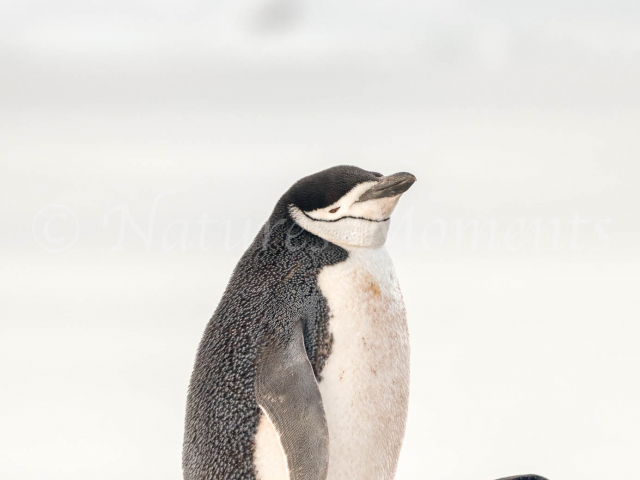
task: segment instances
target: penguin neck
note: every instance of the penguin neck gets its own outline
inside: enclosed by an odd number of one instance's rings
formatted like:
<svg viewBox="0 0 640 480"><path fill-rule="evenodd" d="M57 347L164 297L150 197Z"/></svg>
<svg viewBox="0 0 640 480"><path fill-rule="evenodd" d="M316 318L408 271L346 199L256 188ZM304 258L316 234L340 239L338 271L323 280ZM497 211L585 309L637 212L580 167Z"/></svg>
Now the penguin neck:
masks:
<svg viewBox="0 0 640 480"><path fill-rule="evenodd" d="M305 263L309 261L318 267L344 260L348 257L347 250L343 247L327 241L301 227L291 216L286 208L280 209L276 208L263 227L254 242L259 252L270 252L274 255L284 257Z"/></svg>
<svg viewBox="0 0 640 480"><path fill-rule="evenodd" d="M329 247L344 252L347 256L352 253L356 255L360 255L379 250L385 250L384 245L384 241L371 245L354 245L332 242L302 227L293 217L290 209L284 202L279 202L265 225L263 234L265 239L268 238L268 243L274 245L286 245L288 252L297 251L303 248L316 252Z"/></svg>

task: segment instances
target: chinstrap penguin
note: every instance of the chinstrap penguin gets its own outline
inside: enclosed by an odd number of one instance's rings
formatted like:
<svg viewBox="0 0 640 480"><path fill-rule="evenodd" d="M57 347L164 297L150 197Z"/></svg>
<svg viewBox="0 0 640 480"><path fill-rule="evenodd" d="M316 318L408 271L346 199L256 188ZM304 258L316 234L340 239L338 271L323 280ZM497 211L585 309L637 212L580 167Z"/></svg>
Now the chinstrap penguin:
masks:
<svg viewBox="0 0 640 480"><path fill-rule="evenodd" d="M279 199L270 217L235 267L228 285L199 345L188 394L183 454L184 480L391 480L394 476L405 428L409 391L409 339L404 303L390 257L384 247L392 213L401 195L417 180L411 173L400 173L388 176L351 166L336 166L299 180ZM534 480L542 477L528 476L521 479Z"/></svg>

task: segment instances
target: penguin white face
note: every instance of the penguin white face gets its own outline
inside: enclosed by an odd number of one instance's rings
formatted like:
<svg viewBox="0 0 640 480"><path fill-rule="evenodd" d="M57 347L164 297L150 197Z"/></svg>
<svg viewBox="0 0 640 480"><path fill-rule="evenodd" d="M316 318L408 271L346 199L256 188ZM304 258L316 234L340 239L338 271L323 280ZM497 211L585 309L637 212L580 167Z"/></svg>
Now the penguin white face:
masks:
<svg viewBox="0 0 640 480"><path fill-rule="evenodd" d="M405 172L385 177L378 173L365 171L356 167L334 167L301 180L291 190L292 201L288 205L289 213L296 223L306 230L332 243L345 247L369 247L374 248L382 246L386 241L391 215L400 197L416 180L414 176ZM315 190L318 198L312 199Z"/></svg>

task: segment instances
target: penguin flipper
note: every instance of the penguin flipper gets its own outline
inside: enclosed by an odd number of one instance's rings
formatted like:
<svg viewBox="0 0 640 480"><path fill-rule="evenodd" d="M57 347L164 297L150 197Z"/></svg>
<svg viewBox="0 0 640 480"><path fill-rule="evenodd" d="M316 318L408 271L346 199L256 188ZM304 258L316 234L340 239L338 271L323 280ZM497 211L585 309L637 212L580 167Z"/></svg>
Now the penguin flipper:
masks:
<svg viewBox="0 0 640 480"><path fill-rule="evenodd" d="M258 403L274 426L278 434L286 459L290 480L324 480L327 474L329 455L329 434L320 392L313 370L306 353L301 322L297 322L292 337L286 345L275 341L267 344L259 360L256 381L256 395Z"/></svg>

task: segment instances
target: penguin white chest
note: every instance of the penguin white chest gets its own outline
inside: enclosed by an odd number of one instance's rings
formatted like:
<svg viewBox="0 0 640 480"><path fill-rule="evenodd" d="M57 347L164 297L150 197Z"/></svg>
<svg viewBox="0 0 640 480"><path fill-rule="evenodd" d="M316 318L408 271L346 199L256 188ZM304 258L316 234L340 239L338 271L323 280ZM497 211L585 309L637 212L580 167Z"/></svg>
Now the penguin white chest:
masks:
<svg viewBox="0 0 640 480"><path fill-rule="evenodd" d="M330 441L330 456L328 480L386 480L394 477L403 438L408 405L409 385L409 341L405 307L391 260L385 247L375 249L361 248L350 251L347 261L324 268L318 278L319 286L328 303L330 315L329 329L333 337L332 351L321 374L322 379L319 385L329 429Z"/></svg>

